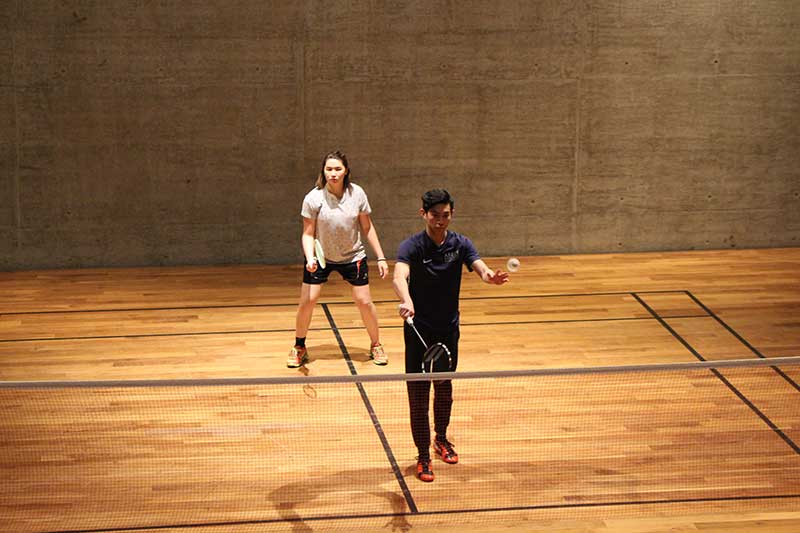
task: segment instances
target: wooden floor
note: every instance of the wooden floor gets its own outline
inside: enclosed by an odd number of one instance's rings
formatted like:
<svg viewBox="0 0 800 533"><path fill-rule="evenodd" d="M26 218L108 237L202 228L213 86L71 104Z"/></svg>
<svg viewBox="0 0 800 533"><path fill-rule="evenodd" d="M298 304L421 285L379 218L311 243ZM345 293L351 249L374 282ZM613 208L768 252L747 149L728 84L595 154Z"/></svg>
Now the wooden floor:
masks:
<svg viewBox="0 0 800 533"><path fill-rule="evenodd" d="M416 451L410 437L404 382L344 384L0 390L0 532L91 532L414 531L800 531L800 364L778 368L672 371L457 380L450 435L462 459L457 466L434 461L435 483L425 485L413 477ZM367 357L369 341L345 283L338 279L325 285L308 340L311 363L298 370L287 369L284 360L292 343L300 266L203 267L75 270L0 273L0 381L162 379L397 374L402 372L402 331L390 280L371 280L390 365L377 368ZM459 371L614 366L800 356L800 248L522 258L522 269L502 288L482 284L470 273L464 278ZM490 266L501 267L506 258L489 259Z"/></svg>

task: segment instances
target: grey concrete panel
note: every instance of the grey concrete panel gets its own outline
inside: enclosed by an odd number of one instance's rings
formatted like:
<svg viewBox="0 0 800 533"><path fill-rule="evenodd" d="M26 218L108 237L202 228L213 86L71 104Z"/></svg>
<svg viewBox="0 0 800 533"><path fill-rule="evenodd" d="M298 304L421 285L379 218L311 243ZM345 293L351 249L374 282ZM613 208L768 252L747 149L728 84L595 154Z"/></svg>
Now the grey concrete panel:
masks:
<svg viewBox="0 0 800 533"><path fill-rule="evenodd" d="M37 0L0 3L0 194L19 196L20 212L0 200L0 251L11 250L17 264L31 266L163 264L299 260L300 202L313 183L323 152L340 147L350 155L355 181L366 188L387 254L407 235L420 229L419 194L432 187L447 187L457 198L455 229L475 237L483 254L554 253L785 245L797 242L799 220L800 80L797 75L800 5L793 0L664 2L659 0L454 2L448 0L259 2L251 0L192 0L178 3L113 0L70 2ZM20 216L23 228L2 225Z"/></svg>
<svg viewBox="0 0 800 533"><path fill-rule="evenodd" d="M157 254L153 251L156 246L152 228L147 225L134 226L111 224L90 225L85 224L81 226L55 226L46 228L22 229L20 233L19 269L38 268L78 268L110 265L121 266L158 265Z"/></svg>
<svg viewBox="0 0 800 533"><path fill-rule="evenodd" d="M4 227L11 228L16 226L16 190L15 181L16 159L16 145L9 143L0 143L0 227Z"/></svg>
<svg viewBox="0 0 800 533"><path fill-rule="evenodd" d="M435 188L446 188L456 200L456 212L458 216L525 216L567 212L571 211L572 193L572 176L565 174L558 176L538 176L534 174L536 160L495 161L465 160L461 161L450 160L436 164L423 162L407 167L393 167L385 169L383 173L361 181L368 193L375 217L398 217L416 216L421 206L420 198L425 191Z"/></svg>
<svg viewBox="0 0 800 533"><path fill-rule="evenodd" d="M17 2L13 1L7 1L0 4L0 30L3 29L11 28L15 25L17 16Z"/></svg>
<svg viewBox="0 0 800 533"><path fill-rule="evenodd" d="M565 155L574 142L575 126L575 85L570 82L535 81L523 84L476 85L455 83L446 85L343 83L333 85L313 84L306 100L309 129L319 146L341 145L356 146L369 160L378 157L389 147L416 159L513 158L531 158L543 153L554 152L556 157L540 159L545 165L536 171L546 174L554 170L563 172Z"/></svg>
<svg viewBox="0 0 800 533"><path fill-rule="evenodd" d="M690 174L711 166L713 176L731 170L730 156L741 162L748 152L756 156L782 154L772 161L788 171L792 166L790 160L800 147L800 97L800 82L793 78L715 78L701 80L675 79L655 83L643 80L593 80L584 84L581 130L581 146L585 156L583 172L584 176L601 175L626 170L637 172L634 159L640 158L643 167L649 167L650 159L659 152L678 153L674 167ZM740 164L740 172L750 172L752 168Z"/></svg>
<svg viewBox="0 0 800 533"><path fill-rule="evenodd" d="M19 249L17 237L17 229L9 226L0 225L0 271L12 271L24 268L18 256ZM38 268L37 264L31 264L31 268Z"/></svg>
<svg viewBox="0 0 800 533"><path fill-rule="evenodd" d="M463 177L452 181L449 190L458 200L458 214L468 216L483 216L490 218L497 216L540 216L546 213L557 216L561 213L570 211L572 202L572 176L547 178L543 177L533 178L522 168L505 172L484 167L465 172Z"/></svg>
<svg viewBox="0 0 800 533"><path fill-rule="evenodd" d="M414 0L402 2L386 2L382 0L371 0L356 2L348 0L311 0L307 14L307 23L311 34L323 33L356 35L368 33L377 33L386 28L401 34L460 32L472 34L477 38L491 32L543 29L574 24L578 13L575 3L561 0L541 0L534 2L526 0L504 0L501 4L477 0L463 0L456 2L445 0Z"/></svg>
<svg viewBox="0 0 800 533"><path fill-rule="evenodd" d="M298 155L304 153L304 122L302 97L298 93L295 87L285 86L283 87L261 87L243 88L241 92L242 104L239 120L245 142L260 145L269 145L275 150L279 150L291 156L296 160ZM216 112L216 107L209 107L209 114L213 116Z"/></svg>
<svg viewBox="0 0 800 533"><path fill-rule="evenodd" d="M694 141L701 141L712 137L717 131L718 124L716 115L710 111L719 109L719 96L717 88L711 81L703 82L693 78L599 78L586 80L581 86L581 124L580 129L582 145L591 148L623 139L666 138L677 138Z"/></svg>
<svg viewBox="0 0 800 533"><path fill-rule="evenodd" d="M743 2L736 0L720 0L719 18L722 28L719 45L719 72L725 74L747 74L751 75L788 74L800 74L800 41L797 37L800 26L800 3L786 0L765 0L757 2Z"/></svg>
<svg viewBox="0 0 800 533"><path fill-rule="evenodd" d="M285 185L293 179L294 162L276 151L268 169L258 167L258 162L269 150L264 148L256 150L222 147L217 149L182 145L123 145L101 146L67 145L30 147L23 150L20 175L22 223L26 229L60 226L102 225L106 223L124 226L174 224L230 224L248 220L257 221L293 214L300 209L287 209L290 204L300 202L297 189Z"/></svg>
<svg viewBox="0 0 800 533"><path fill-rule="evenodd" d="M747 142L752 138L757 144L767 139L775 143L800 148L800 79L796 76L769 76L751 77L722 77L711 80L705 80L703 84L707 93L714 96L704 114L712 119L716 134L726 142Z"/></svg>
<svg viewBox="0 0 800 533"><path fill-rule="evenodd" d="M58 143L101 142L116 137L114 122L119 111L111 106L112 97L101 98L95 88L91 97L84 95L84 87L61 88L55 89L51 87L31 88L19 87L17 91L17 119L20 124L20 144L40 144L53 145Z"/></svg>
<svg viewBox="0 0 800 533"><path fill-rule="evenodd" d="M300 245L301 223L299 218L288 220L274 220L214 225L199 224L183 225L161 225L155 230L158 246L159 264L209 264L209 258L215 258L214 263L238 264L243 263L293 263L299 255Z"/></svg>
<svg viewBox="0 0 800 533"><path fill-rule="evenodd" d="M579 177L577 212L601 215L606 211L634 207L668 206L674 209L699 207L705 203L703 199L721 178L721 165L716 138L717 124L713 114L704 111L716 107L716 94L711 86L701 87L694 80L676 78L667 80L633 79L592 79L584 83L581 109Z"/></svg>
<svg viewBox="0 0 800 533"><path fill-rule="evenodd" d="M19 90L18 103L22 144L98 144L118 142L141 143L181 143L211 146L233 146L243 143L248 136L259 135L278 140L294 141L293 132L297 125L296 94L293 88L283 87L271 89L241 86L173 86L152 85L144 86L117 85L107 86L66 85L24 89ZM257 122L265 118L257 112L279 107L283 112L270 115L271 123ZM285 127L293 128L288 135Z"/></svg>
<svg viewBox="0 0 800 533"><path fill-rule="evenodd" d="M342 3L319 3L309 12L306 54L306 69L311 80L364 81L397 81L420 82L523 80L538 78L574 76L580 66L581 10L562 2L551 0L540 2L505 2L501 10L494 4L478 1L460 2L456 5L442 1L418 1L388 6L383 2L365 2L343 7Z"/></svg>
<svg viewBox="0 0 800 533"><path fill-rule="evenodd" d="M13 87L14 81L14 46L13 37L11 33L3 30L9 26L2 25L2 14L0 11L0 88Z"/></svg>
<svg viewBox="0 0 800 533"><path fill-rule="evenodd" d="M17 140L16 121L15 91L13 87L7 86L0 86L0 143L12 143L16 144Z"/></svg>
<svg viewBox="0 0 800 533"><path fill-rule="evenodd" d="M533 216L526 217L506 216L499 214L489 217L484 215L464 217L455 220L452 226L454 230L469 236L483 256L502 256L550 254L555 250L562 250L570 248L572 228L569 213L553 213L543 217ZM505 264L494 264L494 268L505 268Z"/></svg>
<svg viewBox="0 0 800 533"><path fill-rule="evenodd" d="M788 195L800 182L800 167L797 163L797 155L800 150L800 78L793 76L766 76L762 77L724 77L706 82L717 98L706 113L713 118L714 130L712 151L719 161L719 187L709 193L719 207L728 206L736 208L751 207L755 209L771 208L781 209Z"/></svg>
<svg viewBox="0 0 800 533"><path fill-rule="evenodd" d="M408 84L341 83L337 84L315 84L308 88L306 102L308 121L307 137L311 138L312 153L322 153L328 145L358 146L359 158L376 159L389 145L420 158L468 157L476 151L482 142L478 135L480 102L479 89L471 85L427 86ZM319 150L313 150L314 145L320 146Z"/></svg>
<svg viewBox="0 0 800 533"><path fill-rule="evenodd" d="M26 147L20 151L20 169L21 225L27 230L69 226L123 226L152 221L149 211L150 182L147 169L147 158L133 147L63 145Z"/></svg>
<svg viewBox="0 0 800 533"><path fill-rule="evenodd" d="M717 64L715 35L719 33L718 0L698 0L680 3L651 0L623 0L618 2L595 1L588 3L586 10L587 39L585 73L588 76L633 75L642 76L666 75L713 74Z"/></svg>
<svg viewBox="0 0 800 533"><path fill-rule="evenodd" d="M580 168L581 173L579 192L599 193L606 191L612 195L625 195L627 185L633 186L640 183L648 184L653 201L659 201L663 186L670 188L671 184L697 181L720 182L723 155L718 152L712 138L695 140L691 139L647 137L641 139L608 137L583 146Z"/></svg>
<svg viewBox="0 0 800 533"><path fill-rule="evenodd" d="M705 249L796 246L800 239L800 225L795 221L788 224L785 216L772 210L758 210L692 211L653 209L631 209L597 213L580 214L578 221L578 247L582 253L617 251L643 251Z"/></svg>
<svg viewBox="0 0 800 533"><path fill-rule="evenodd" d="M276 263L287 263L295 260L291 253L299 244L300 222L280 223L214 225L196 224L164 225L55 227L44 230L22 230L17 264L8 269L89 267L110 265L121 266L203 264Z"/></svg>
<svg viewBox="0 0 800 533"><path fill-rule="evenodd" d="M196 0L177 2L132 2L128 0L87 0L79 2L27 1L17 2L21 8L17 26L23 27L36 34L50 34L56 37L76 34L95 35L124 35L137 36L145 39L154 35L170 35L188 37L199 36L233 38L296 34L303 30L303 2L271 2L244 0Z"/></svg>
<svg viewBox="0 0 800 533"><path fill-rule="evenodd" d="M783 208L800 178L795 156L800 148L800 127L796 119L800 114L800 100L793 98L797 81L777 78L757 79L733 79L724 78L695 81L669 80L654 89L643 82L624 84L619 80L594 80L587 84L582 125L579 201L578 211L601 214L605 211L628 208L712 211Z"/></svg>
<svg viewBox="0 0 800 533"><path fill-rule="evenodd" d="M721 165L720 177L714 189L708 192L709 198L715 207L722 209L728 206L739 208L751 207L756 208L772 208L779 212L800 211L798 196L800 192L800 171L796 159L800 147L797 141L800 136L796 136L794 142L783 143L775 139L764 139L761 143L756 139L748 139L730 143L719 150Z"/></svg>
<svg viewBox="0 0 800 533"><path fill-rule="evenodd" d="M487 33L478 38L474 35L461 33L438 34L432 33L409 37L391 30L375 35L368 35L355 42L350 36L330 38L324 34L306 46L308 76L315 82L336 81L392 81L428 83L433 82L519 80L575 76L580 52L579 47L554 42L552 32L545 29L537 31L523 31L516 33Z"/></svg>
<svg viewBox="0 0 800 533"><path fill-rule="evenodd" d="M299 219L300 206L305 193L297 183L295 159L268 146L248 146L244 148L214 150L177 146L152 163L150 204L159 223L172 224L230 224L248 221L258 225L266 220Z"/></svg>
<svg viewBox="0 0 800 533"><path fill-rule="evenodd" d="M599 214L631 209L644 210L701 211L709 213L751 209L755 211L771 209L777 212L794 207L800 209L796 196L799 188L797 179L775 178L767 180L763 178L704 177L682 178L673 175L645 176L624 175L618 177L582 181L579 196L578 213Z"/></svg>
<svg viewBox="0 0 800 533"><path fill-rule="evenodd" d="M15 44L17 83L27 86L75 83L101 85L120 83L131 85L183 85L200 86L217 85L230 86L252 85L269 86L292 85L298 81L294 42L288 37L272 38L220 38L175 36L144 38L138 35L114 36L77 34L56 39L49 35L20 34Z"/></svg>

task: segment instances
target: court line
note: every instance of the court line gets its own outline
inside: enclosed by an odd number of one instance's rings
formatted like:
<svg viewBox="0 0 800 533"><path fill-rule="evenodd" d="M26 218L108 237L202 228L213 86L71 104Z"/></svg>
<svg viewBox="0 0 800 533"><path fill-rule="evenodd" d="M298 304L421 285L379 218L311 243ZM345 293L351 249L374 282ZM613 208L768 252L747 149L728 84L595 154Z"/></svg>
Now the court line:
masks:
<svg viewBox="0 0 800 533"><path fill-rule="evenodd" d="M715 313L688 290L684 292L701 307L709 316L715 320L725 329L729 332L747 348L758 357L764 359L770 359L765 356L757 349L746 340L741 335L725 322ZM800 391L800 385L789 376L777 367L771 367L772 369L798 391Z"/></svg>
<svg viewBox="0 0 800 533"><path fill-rule="evenodd" d="M800 495L778 495L772 496L717 498L707 498L672 500L635 501L613 502L587 502L579 504L560 504L533 506L523 506L500 508L461 509L445 511L430 511L407 513L318 517L245 521L237 521L201 524L190 524L163 526L152 526L129 528L123 528L88 530L70 530L75 533L115 532L167 529L178 527L196 528L207 527L229 527L233 525L262 524L293 521L298 522L329 520L345 520L357 518L393 518L405 516L434 515L450 515L470 513L505 512L517 510L525 510L619 506L626 506L696 502L705 502L760 499L794 498ZM329 309L323 304L323 308L335 334L352 374L356 373L348 352L338 331ZM362 398L366 398L366 393L361 389Z"/></svg>
<svg viewBox="0 0 800 533"><path fill-rule="evenodd" d="M533 506L523 506L499 508L463 509L444 511L414 511L410 513L393 513L365 515L356 515L286 519L256 520L162 526L147 526L128 528L81 530L67 530L49 533L89 533L134 531L183 527L221 527L235 525L259 524L294 521L298 522L328 520L344 520L362 518L387 518L407 516L461 514L546 509L551 509L641 505L706 502L761 500L796 498L800 495L774 495L770 496L758 496L719 498L707 498L664 500L609 502L588 502L577 504L560 504ZM637 296L637 294L648 294L652 292L641 292L639 293L623 293L633 295L653 316L663 326L701 361L706 360L666 324L662 318ZM342 339L326 304L321 304L324 310L350 368L352 375L356 372ZM720 375L715 372L720 379L746 403L750 402ZM369 403L366 393L362 390L362 398ZM661 292L683 292L689 295L688 291L657 291ZM600 319L600 321L615 320L620 319ZM770 419L762 417L768 424ZM750 404L751 408L758 412L756 408ZM343 329L361 329L355 327ZM370 404L367 410L371 410Z"/></svg>
<svg viewBox="0 0 800 533"><path fill-rule="evenodd" d="M788 445L800 456L800 447L762 412L761 410L719 372L715 369L710 369L713 374L718 378L764 422L769 427ZM669 331L676 340L677 340L695 356L699 360L704 362L707 360L698 352L679 334L652 308L634 292L630 293L658 320L661 325Z"/></svg>
<svg viewBox="0 0 800 533"><path fill-rule="evenodd" d="M179 333L161 333L114 335L104 335L69 337L50 337L11 339L0 339L0 344L9 343L55 341L99 340L106 339L121 339L198 336L217 335L239 335L273 333L286 333L293 332L293 329L246 330L222 331L203 331ZM488 322L473 322L461 323L461 327L501 325L559 324L625 321L651 321L655 319L651 316L646 317L624 317L584 319L541 320L523 321ZM711 318L707 315L678 315L665 318L674 319ZM338 328L340 330L352 330L363 329L363 326L347 326ZM403 325L383 325L380 329L401 329ZM331 328L309 328L309 331L327 331Z"/></svg>
<svg viewBox="0 0 800 533"><path fill-rule="evenodd" d="M412 513L417 513L418 509L395 457L364 387L363 383L356 383L360 395L366 407L374 428L380 440L404 497L407 505ZM327 318L341 350L350 371L351 375L357 375L357 372L344 342L340 334L329 308L326 304L320 304Z"/></svg>
<svg viewBox="0 0 800 533"><path fill-rule="evenodd" d="M32 315L65 314L98 313L125 312L154 311L174 311L191 310L214 309L256 308L267 307L296 307L297 302L289 302L285 303L242 304L216 305L194 306L164 307L121 308L81 309L69 309L38 311L0 312L0 316L21 316Z"/></svg>
<svg viewBox="0 0 800 533"><path fill-rule="evenodd" d="M661 505L757 501L793 499L800 498L800 494L781 494L775 495L705 498L657 499L651 500L573 503L481 508L434 511L423 511L416 513L385 513L338 515L288 518L260 519L218 522L122 527L95 529L78 529L45 531L40 533L118 533L151 530L161 530L177 528L209 528L284 523L298 523L328 521L339 521L373 519L386 519L408 517L460 515L458 514L531 511L611 507L628 507L644 505Z"/></svg>
<svg viewBox="0 0 800 533"><path fill-rule="evenodd" d="M716 369L711 369L711 372L716 376L753 411L779 436L800 456L800 447L795 443L763 413L742 393L734 386Z"/></svg>
<svg viewBox="0 0 800 533"><path fill-rule="evenodd" d="M161 311L197 310L208 309L260 308L265 307L296 307L296 301L284 303L238 304L197 306L125 308L97 309L69 309L38 311L4 312L0 312L0 316L13 316L59 314L101 313L116 312ZM528 295L484 296L462 296L460 300L479 300L533 298L586 297L595 296L630 295L630 292L620 291L622 292L575 293ZM660 294L683 293L687 291L680 289L675 290L637 291L641 294ZM352 300L326 302L327 305L352 305ZM373 300L373 304L397 303L397 300Z"/></svg>

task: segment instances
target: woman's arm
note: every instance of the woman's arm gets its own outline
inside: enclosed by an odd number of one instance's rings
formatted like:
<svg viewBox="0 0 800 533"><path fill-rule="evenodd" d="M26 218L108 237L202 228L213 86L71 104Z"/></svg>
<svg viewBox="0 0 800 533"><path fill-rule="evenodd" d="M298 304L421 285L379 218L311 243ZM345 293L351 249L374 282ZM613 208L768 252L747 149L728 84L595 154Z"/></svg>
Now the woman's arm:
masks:
<svg viewBox="0 0 800 533"><path fill-rule="evenodd" d="M316 232L316 219L312 219L303 217L303 229L301 237L301 242L306 264L305 268L310 272L316 271L317 267L317 262L314 253L314 240Z"/></svg>
<svg viewBox="0 0 800 533"><path fill-rule="evenodd" d="M389 271L387 261L382 249L374 224L372 223L370 215L367 213L359 213L359 222L362 232L366 237L367 241L377 257L377 262L380 278L385 278Z"/></svg>

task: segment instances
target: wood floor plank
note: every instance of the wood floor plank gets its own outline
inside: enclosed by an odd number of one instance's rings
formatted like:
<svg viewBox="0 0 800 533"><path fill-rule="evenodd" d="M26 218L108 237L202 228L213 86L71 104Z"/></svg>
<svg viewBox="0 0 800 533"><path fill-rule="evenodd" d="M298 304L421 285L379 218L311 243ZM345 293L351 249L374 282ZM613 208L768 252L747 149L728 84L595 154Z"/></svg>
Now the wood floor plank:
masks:
<svg viewBox="0 0 800 533"><path fill-rule="evenodd" d="M451 435L463 460L456 466L435 462L436 482L425 485L414 478L414 458L403 382L311 386L207 388L188 390L1 390L0 530L22 532L136 527L138 531L204 532L367 530L444 531L524 529L534 531L800 531L800 423L800 365L776 371L770 368L529 378L525 380L457 380ZM299 370L284 367L292 341L301 266L240 266L98 269L0 273L0 381L247 377L400 373L404 370L402 329L389 279L370 281L391 363L379 368L368 357L369 341L347 284L337 279L324 285L308 337L310 362ZM521 257L521 268L504 287L489 286L464 272L459 371L633 365L716 360L800 355L800 249L778 249L534 257ZM504 266L505 258L485 258L492 267ZM405 494L396 473L408 484Z"/></svg>

